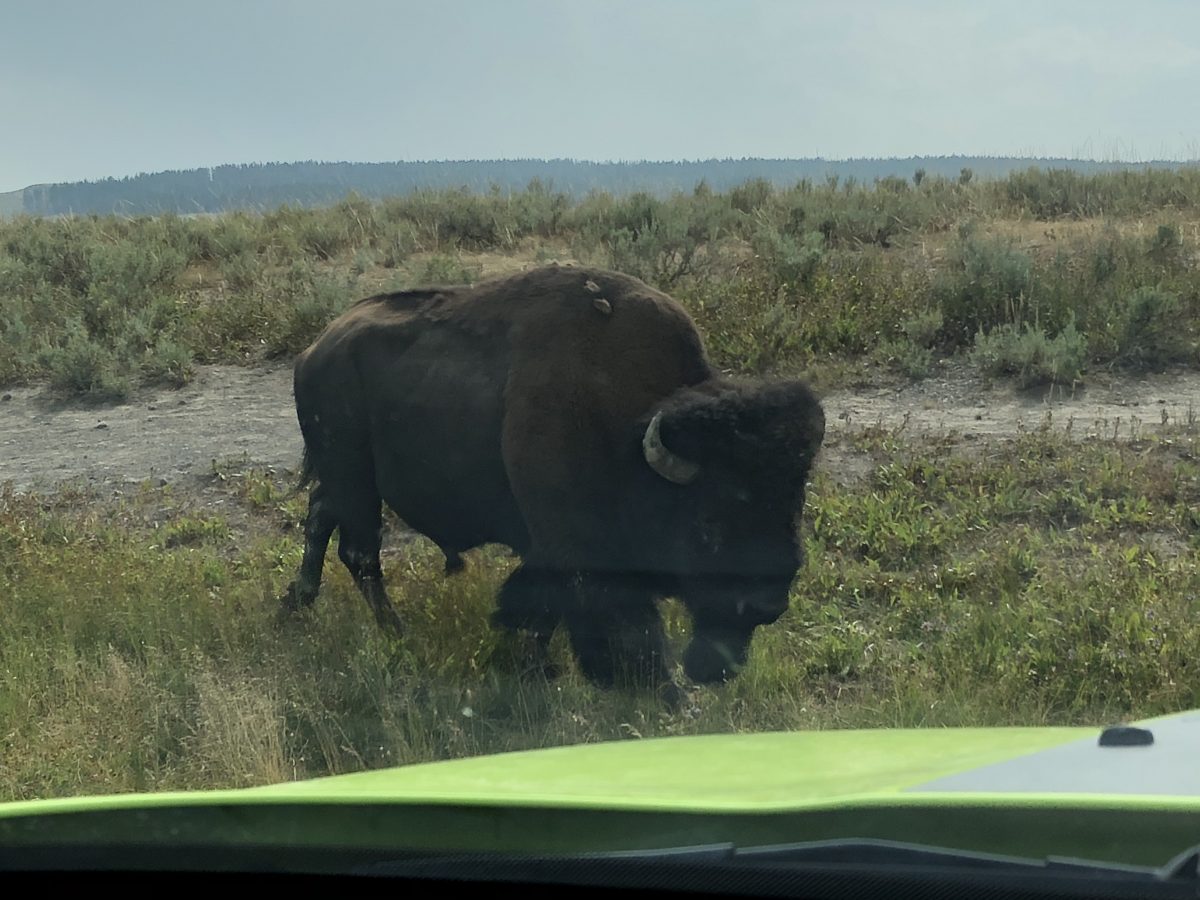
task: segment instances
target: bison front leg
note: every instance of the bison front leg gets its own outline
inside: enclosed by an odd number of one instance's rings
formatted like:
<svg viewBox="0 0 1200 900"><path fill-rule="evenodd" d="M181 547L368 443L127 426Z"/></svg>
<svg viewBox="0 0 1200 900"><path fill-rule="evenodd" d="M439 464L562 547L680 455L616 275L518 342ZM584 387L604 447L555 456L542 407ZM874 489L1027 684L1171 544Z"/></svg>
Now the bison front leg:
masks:
<svg viewBox="0 0 1200 900"><path fill-rule="evenodd" d="M523 563L506 581L499 591L496 610L491 619L493 626L515 632L527 632L534 640L531 669L550 679L557 677L559 670L550 659L549 646L553 633L562 620L562 612L573 596L573 576Z"/></svg>
<svg viewBox="0 0 1200 900"><path fill-rule="evenodd" d="M637 580L603 573L585 573L581 577L566 617L572 646L584 675L597 686L631 688L648 687L670 696L674 687L667 664L665 633L653 592Z"/></svg>

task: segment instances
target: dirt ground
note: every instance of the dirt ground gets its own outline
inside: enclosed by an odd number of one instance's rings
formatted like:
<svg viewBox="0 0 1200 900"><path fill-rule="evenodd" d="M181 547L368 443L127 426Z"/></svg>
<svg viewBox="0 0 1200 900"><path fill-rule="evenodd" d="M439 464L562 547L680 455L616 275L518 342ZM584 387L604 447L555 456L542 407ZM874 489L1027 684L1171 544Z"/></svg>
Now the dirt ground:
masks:
<svg viewBox="0 0 1200 900"><path fill-rule="evenodd" d="M297 468L302 445L292 402L291 371L288 365L252 368L224 366L202 367L191 384L179 390L146 390L121 405L102 407L72 405L54 401L38 386L0 390L0 485L11 481L14 491L53 490L65 481L97 488L150 481L157 483L198 484L212 474L214 462L239 461L242 465L269 467L284 476ZM990 385L967 368L951 365L924 381L894 385L876 384L830 392L823 397L828 425L829 465L844 457L844 438L861 429L903 427L905 435L955 436L968 441L999 441L1045 423L1048 414L1051 428L1068 428L1076 439L1148 436L1166 426L1193 424L1200 415L1200 374L1194 371L1109 379L1093 375L1085 389L1019 392L1005 384Z"/></svg>

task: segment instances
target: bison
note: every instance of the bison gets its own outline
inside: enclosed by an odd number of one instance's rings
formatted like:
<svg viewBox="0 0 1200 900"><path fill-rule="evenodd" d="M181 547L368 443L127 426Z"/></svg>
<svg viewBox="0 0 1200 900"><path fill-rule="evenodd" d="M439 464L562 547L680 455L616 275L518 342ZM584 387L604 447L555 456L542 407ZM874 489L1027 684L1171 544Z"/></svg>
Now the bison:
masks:
<svg viewBox="0 0 1200 900"><path fill-rule="evenodd" d="M804 555L797 534L807 479L826 431L822 406L807 384L796 380L739 382L713 369L693 320L675 300L630 276L594 268L555 265L471 286L408 290L365 298L334 320L294 362L295 405L305 447L301 486L312 483L301 568L283 598L285 612L308 606L317 596L327 544L338 528L338 553L383 628L399 634L402 624L385 590L380 561L382 504L442 549L447 575L462 568L461 553L488 543L509 546L521 562L499 591L492 625L534 634L542 664L550 634L562 623L583 674L596 685L671 683L657 599L676 597L690 613L694 633L683 657L684 673L696 683L730 679L744 665L754 629L780 617Z"/></svg>

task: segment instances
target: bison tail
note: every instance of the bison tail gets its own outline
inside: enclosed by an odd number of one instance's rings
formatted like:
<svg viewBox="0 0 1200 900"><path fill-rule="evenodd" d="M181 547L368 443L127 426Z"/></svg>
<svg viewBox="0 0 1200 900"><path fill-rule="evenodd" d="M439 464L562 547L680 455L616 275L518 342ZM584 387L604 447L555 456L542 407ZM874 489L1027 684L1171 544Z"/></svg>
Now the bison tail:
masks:
<svg viewBox="0 0 1200 900"><path fill-rule="evenodd" d="M301 468L298 481L296 487L297 492L311 485L318 480L315 463L307 445L303 452Z"/></svg>

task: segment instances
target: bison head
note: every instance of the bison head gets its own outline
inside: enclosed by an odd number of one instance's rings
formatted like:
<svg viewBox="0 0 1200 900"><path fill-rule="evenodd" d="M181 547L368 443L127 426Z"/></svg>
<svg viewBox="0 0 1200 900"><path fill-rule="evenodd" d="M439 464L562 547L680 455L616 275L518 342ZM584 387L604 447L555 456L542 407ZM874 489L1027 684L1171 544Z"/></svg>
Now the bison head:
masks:
<svg viewBox="0 0 1200 900"><path fill-rule="evenodd" d="M641 449L645 464L657 479L651 479L654 510L642 511L642 521L654 531L641 533L644 548L657 556L655 567L666 566L671 592L683 600L693 619L694 637L683 658L687 677L704 684L729 679L744 665L755 628L777 620L787 608L790 587L804 559L796 528L805 503L805 484L825 431L824 415L820 403L805 384L793 381L743 386L723 383L679 393L653 414L641 434Z"/></svg>

